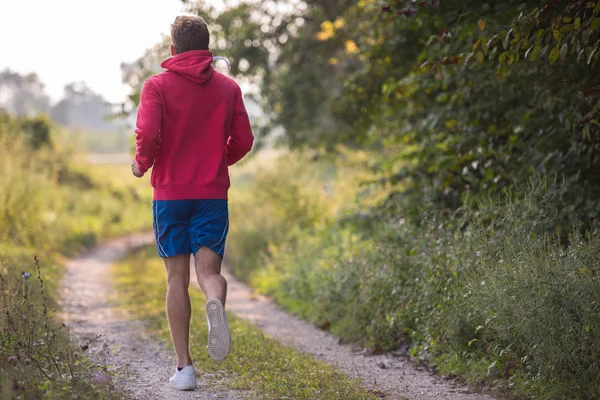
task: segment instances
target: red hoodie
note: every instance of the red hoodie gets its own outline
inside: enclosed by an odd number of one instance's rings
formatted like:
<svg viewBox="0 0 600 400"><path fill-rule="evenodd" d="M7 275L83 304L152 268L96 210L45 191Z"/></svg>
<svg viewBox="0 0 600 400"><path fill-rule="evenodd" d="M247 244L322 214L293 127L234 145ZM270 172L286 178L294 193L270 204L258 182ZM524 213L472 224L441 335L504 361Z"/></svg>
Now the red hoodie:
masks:
<svg viewBox="0 0 600 400"><path fill-rule="evenodd" d="M213 57L211 51L197 50L182 53L168 59L161 64L165 71L146 80L142 89L136 124L136 160L142 173L153 167L151 179L155 200L206 199L226 199L230 184L228 167L243 158L252 148L253 135L239 86L233 80L214 70L212 65Z"/></svg>

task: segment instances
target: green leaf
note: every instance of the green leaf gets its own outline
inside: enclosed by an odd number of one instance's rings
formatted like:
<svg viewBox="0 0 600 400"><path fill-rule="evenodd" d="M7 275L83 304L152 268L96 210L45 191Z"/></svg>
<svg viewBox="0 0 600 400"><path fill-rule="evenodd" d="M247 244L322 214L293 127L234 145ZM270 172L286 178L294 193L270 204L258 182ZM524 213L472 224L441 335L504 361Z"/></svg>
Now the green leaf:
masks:
<svg viewBox="0 0 600 400"><path fill-rule="evenodd" d="M521 33L518 31L514 31L513 34L513 39L509 42L512 44L518 43L520 41L521 37Z"/></svg>
<svg viewBox="0 0 600 400"><path fill-rule="evenodd" d="M463 64L466 66L470 65L471 61L473 58L475 54L474 52L470 52L465 58Z"/></svg>
<svg viewBox="0 0 600 400"><path fill-rule="evenodd" d="M566 34L571 33L576 29L574 24L569 24L561 27L560 32Z"/></svg>
<svg viewBox="0 0 600 400"><path fill-rule="evenodd" d="M582 130L582 135L585 141L591 139L591 132L590 125L585 125Z"/></svg>
<svg viewBox="0 0 600 400"><path fill-rule="evenodd" d="M507 74L507 68L505 64L500 64L498 68L497 69L496 74L497 78L502 79L506 78Z"/></svg>
<svg viewBox="0 0 600 400"><path fill-rule="evenodd" d="M535 61L537 60L542 49L540 45L536 45L530 49L531 51L528 50L529 56L531 61ZM526 53L526 57L527 59L527 55Z"/></svg>
<svg viewBox="0 0 600 400"><path fill-rule="evenodd" d="M564 61L566 59L568 52L568 44L566 43L564 43L560 49L560 57L561 61Z"/></svg>
<svg viewBox="0 0 600 400"><path fill-rule="evenodd" d="M583 49L578 53L577 62L580 63L582 59L585 54L585 49Z"/></svg>
<svg viewBox="0 0 600 400"><path fill-rule="evenodd" d="M581 17L580 19L579 17L575 19L575 21L574 26L576 30L579 30L581 26Z"/></svg>
<svg viewBox="0 0 600 400"><path fill-rule="evenodd" d="M490 48L496 39L498 39L498 35L497 34L491 37L485 45L485 48L486 50Z"/></svg>
<svg viewBox="0 0 600 400"><path fill-rule="evenodd" d="M560 42L562 38L561 32L558 30L553 28L552 33L554 37L557 42Z"/></svg>
<svg viewBox="0 0 600 400"><path fill-rule="evenodd" d="M482 51L478 51L476 54L476 61L478 65L482 65L484 61L484 55Z"/></svg>
<svg viewBox="0 0 600 400"><path fill-rule="evenodd" d="M596 53L597 53L598 49L599 48L594 48L592 52L590 54L588 58L587 63L589 65L591 64L593 60L592 60Z"/></svg>
<svg viewBox="0 0 600 400"><path fill-rule="evenodd" d="M513 34L513 29L510 29L506 35L503 41L503 48L506 50L508 47L509 42L512 32Z"/></svg>
<svg viewBox="0 0 600 400"><path fill-rule="evenodd" d="M526 51L525 55L525 59L528 59L532 52L534 48L534 46L532 46Z"/></svg>
<svg viewBox="0 0 600 400"><path fill-rule="evenodd" d="M485 29L486 25L486 21L482 18L480 18L478 22L478 26L481 31L483 31Z"/></svg>
<svg viewBox="0 0 600 400"><path fill-rule="evenodd" d="M597 30L600 26L600 18L594 18L591 23L590 28L593 31ZM599 3L600 5L600 2Z"/></svg>
<svg viewBox="0 0 600 400"><path fill-rule="evenodd" d="M555 46L550 53L549 58L550 63L553 64L557 61L560 55L560 50L557 44L556 48Z"/></svg>
<svg viewBox="0 0 600 400"><path fill-rule="evenodd" d="M536 32L535 37L535 43L539 45L541 45L543 41L546 30L544 29L540 29Z"/></svg>

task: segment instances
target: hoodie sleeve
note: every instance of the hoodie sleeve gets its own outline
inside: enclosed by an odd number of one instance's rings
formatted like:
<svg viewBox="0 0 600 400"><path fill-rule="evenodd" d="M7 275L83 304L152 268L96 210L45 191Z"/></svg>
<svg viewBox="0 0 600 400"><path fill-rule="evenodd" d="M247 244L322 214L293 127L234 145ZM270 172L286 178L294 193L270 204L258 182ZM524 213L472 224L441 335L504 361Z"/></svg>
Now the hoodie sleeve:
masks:
<svg viewBox="0 0 600 400"><path fill-rule="evenodd" d="M161 131L162 111L163 107L162 102L162 97L155 83L151 80L147 80L143 86L139 105L135 132L136 134L136 154L135 158L139 166L140 172L144 173L152 167L161 147L162 142Z"/></svg>
<svg viewBox="0 0 600 400"><path fill-rule="evenodd" d="M230 166L236 163L240 160L251 150L254 138L249 119L243 100L241 89L236 85L234 113L229 137L225 146L225 151L228 165Z"/></svg>

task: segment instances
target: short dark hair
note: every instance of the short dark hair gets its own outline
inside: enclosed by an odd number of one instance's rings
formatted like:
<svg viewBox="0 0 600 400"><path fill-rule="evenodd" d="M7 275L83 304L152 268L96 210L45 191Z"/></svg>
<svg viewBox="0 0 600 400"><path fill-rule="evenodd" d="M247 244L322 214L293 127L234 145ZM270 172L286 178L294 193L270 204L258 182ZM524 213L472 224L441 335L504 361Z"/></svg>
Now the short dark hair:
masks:
<svg viewBox="0 0 600 400"><path fill-rule="evenodd" d="M177 16L171 27L171 38L175 50L178 54L192 50L208 50L209 46L210 36L207 25L203 19L197 16Z"/></svg>

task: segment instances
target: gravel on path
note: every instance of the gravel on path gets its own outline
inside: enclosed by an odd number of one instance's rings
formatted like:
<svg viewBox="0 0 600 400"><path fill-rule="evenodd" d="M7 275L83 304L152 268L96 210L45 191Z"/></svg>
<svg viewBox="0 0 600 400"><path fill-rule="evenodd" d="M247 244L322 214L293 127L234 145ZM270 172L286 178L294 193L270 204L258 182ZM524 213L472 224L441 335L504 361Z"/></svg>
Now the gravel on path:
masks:
<svg viewBox="0 0 600 400"><path fill-rule="evenodd" d="M223 274L228 282L227 311L256 325L267 335L297 350L311 355L325 362L336 366L353 378L359 378L367 389L382 393L388 399L431 400L435 399L454 400L495 400L491 395L475 392L464 386L435 375L423 368L419 368L406 357L389 354L377 355L369 355L349 345L342 345L336 337L316 327L310 323L290 315L277 306L271 299L258 295L225 270ZM235 347L235 336L232 343Z"/></svg>
<svg viewBox="0 0 600 400"><path fill-rule="evenodd" d="M173 390L168 387L168 380L174 371L176 360L166 345L153 339L147 334L143 322L136 320L115 307L116 295L110 271L111 263L123 257L130 251L138 247L153 243L153 235L134 235L123 239L111 241L67 262L65 274L61 284L62 291L61 296L63 319L69 328L75 345L91 343L85 353L96 359L105 358L112 371L117 372L116 387L126 392L134 399L144 400L159 399L164 400L168 399L179 400L195 399L208 400L243 399L246 395L212 385L208 386L200 377L197 390L186 392Z"/></svg>

